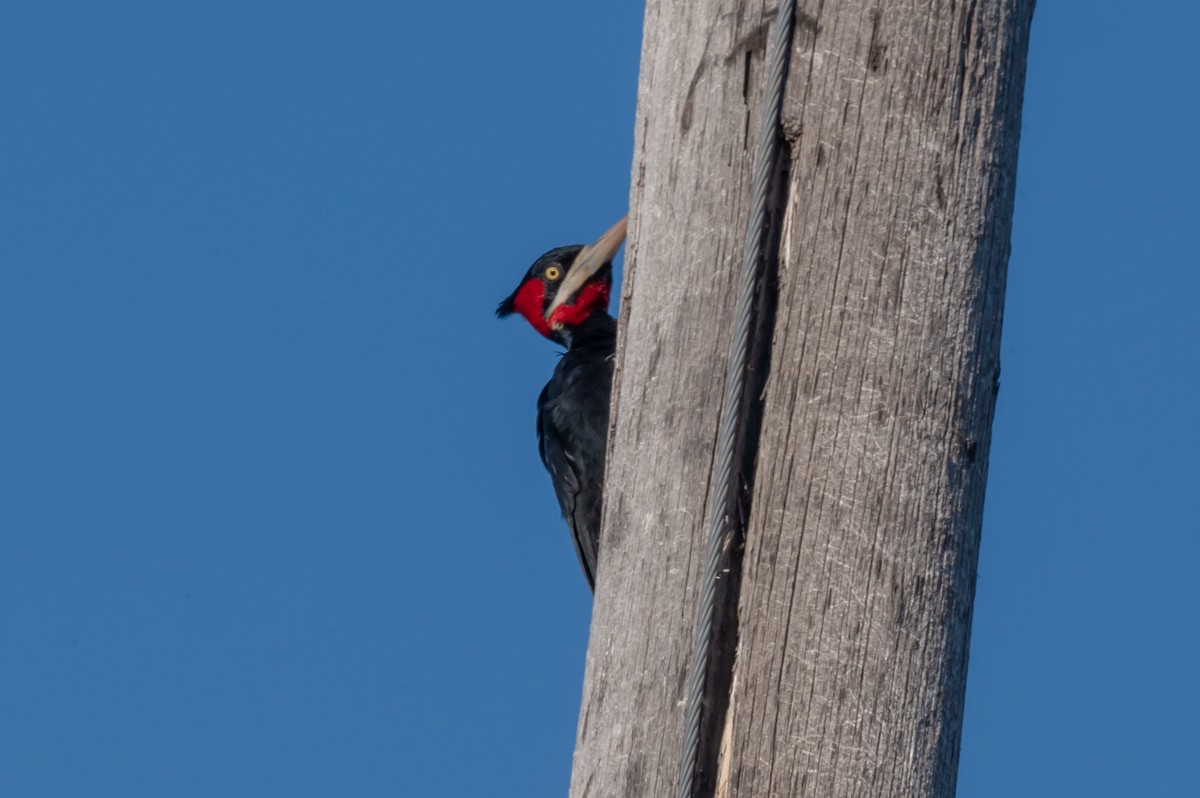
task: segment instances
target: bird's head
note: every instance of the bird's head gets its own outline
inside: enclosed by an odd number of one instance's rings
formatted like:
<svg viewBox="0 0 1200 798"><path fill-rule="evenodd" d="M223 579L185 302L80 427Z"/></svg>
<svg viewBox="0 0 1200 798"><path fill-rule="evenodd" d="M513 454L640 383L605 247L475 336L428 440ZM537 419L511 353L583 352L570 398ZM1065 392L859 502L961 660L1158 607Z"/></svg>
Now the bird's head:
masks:
<svg viewBox="0 0 1200 798"><path fill-rule="evenodd" d="M497 309L497 316L503 318L515 313L521 314L541 334L560 343L569 341L571 329L581 324L594 314L607 312L612 282L612 261L625 238L627 219L623 217L593 244L565 246L550 250L535 261L514 292L500 303Z"/></svg>

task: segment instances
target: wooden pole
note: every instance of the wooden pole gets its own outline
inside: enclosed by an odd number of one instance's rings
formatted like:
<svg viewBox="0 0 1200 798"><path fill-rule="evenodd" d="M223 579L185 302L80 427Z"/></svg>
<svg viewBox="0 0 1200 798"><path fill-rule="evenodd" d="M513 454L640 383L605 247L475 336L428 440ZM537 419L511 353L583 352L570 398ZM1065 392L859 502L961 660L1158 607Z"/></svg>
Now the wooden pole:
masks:
<svg viewBox="0 0 1200 798"><path fill-rule="evenodd" d="M977 555L993 411L1024 72L1032 0L915 0L901 4L848 0L800 2L784 118L785 151L774 228L778 251L761 308L757 399L743 462L749 510L731 552L712 690L705 702L702 794L726 796L953 796ZM710 479L761 99L766 32L775 8L733 0L648 0L640 81L628 248L600 568L571 793L576 798L674 795Z"/></svg>

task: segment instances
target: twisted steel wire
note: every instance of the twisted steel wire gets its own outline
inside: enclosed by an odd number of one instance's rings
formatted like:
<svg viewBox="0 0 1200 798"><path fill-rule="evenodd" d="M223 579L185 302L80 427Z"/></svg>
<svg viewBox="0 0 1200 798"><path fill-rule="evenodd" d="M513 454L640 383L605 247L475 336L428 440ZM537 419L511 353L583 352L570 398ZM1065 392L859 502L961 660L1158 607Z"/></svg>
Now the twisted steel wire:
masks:
<svg viewBox="0 0 1200 798"><path fill-rule="evenodd" d="M730 351L718 440L718 456L709 511L710 524L690 669L677 797L693 798L697 768L703 694L712 644L716 590L722 545L733 509L735 471L733 465L738 426L743 413L743 394L748 361L754 301L763 266L763 253L767 231L767 203L772 187L772 172L778 153L780 121L795 18L795 0L783 0L779 7L768 54L768 80L755 157L751 197L736 304L735 325Z"/></svg>

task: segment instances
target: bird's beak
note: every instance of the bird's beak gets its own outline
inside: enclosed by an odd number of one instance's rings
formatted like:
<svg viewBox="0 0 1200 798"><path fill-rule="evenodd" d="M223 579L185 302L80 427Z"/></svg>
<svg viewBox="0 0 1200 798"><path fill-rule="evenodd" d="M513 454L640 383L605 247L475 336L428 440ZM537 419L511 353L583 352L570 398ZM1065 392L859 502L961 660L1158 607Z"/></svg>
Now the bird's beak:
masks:
<svg viewBox="0 0 1200 798"><path fill-rule="evenodd" d="M555 295L554 299L546 310L544 316L548 321L560 306L571 300L586 283L607 263L611 262L626 237L627 215L617 222L594 243L585 247L580 251Z"/></svg>

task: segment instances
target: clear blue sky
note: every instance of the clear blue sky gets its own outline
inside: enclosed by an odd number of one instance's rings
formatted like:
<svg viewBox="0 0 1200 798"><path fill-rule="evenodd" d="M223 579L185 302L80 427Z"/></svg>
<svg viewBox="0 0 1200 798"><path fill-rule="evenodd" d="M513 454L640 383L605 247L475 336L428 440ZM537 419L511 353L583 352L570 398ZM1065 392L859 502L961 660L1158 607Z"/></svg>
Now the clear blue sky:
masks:
<svg viewBox="0 0 1200 798"><path fill-rule="evenodd" d="M533 442L533 401L554 363L554 349L517 321L496 322L491 311L543 249L594 237L626 207L642 14L640 3L64 3L45 0L0 9L0 796L565 796L591 605ZM1148 14L1114 2L1039 4L1030 59L998 409L979 582L960 783L962 796L1193 796L1200 733L1197 477L1197 200L1200 109L1194 84L1197 5L1179 0Z"/></svg>

